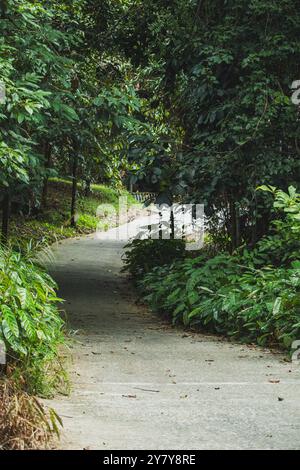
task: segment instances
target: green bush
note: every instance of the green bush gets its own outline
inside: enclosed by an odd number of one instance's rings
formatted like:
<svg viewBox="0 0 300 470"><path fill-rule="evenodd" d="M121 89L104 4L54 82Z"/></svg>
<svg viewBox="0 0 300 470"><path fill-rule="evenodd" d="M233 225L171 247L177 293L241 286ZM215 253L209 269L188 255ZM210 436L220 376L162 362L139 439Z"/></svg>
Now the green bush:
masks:
<svg viewBox="0 0 300 470"><path fill-rule="evenodd" d="M299 242L300 222L300 197L292 186L287 193L264 187L263 189L271 191L275 194L274 208L285 213L286 217L279 216L274 223L273 233L259 242L254 250L245 250L234 255L222 254L209 259L207 255L203 254L195 259L186 259L149 270L139 284L145 299L154 310L170 316L174 323L181 322L187 325L196 326L249 342L256 342L261 345L276 344L289 349L292 342L300 337L300 246Z"/></svg>
<svg viewBox="0 0 300 470"><path fill-rule="evenodd" d="M155 267L164 265L171 262L176 259L183 259L185 252L185 242L181 240L150 240L147 239L143 240L135 240L126 246L126 249L124 257L124 262L125 264L124 271L129 271L134 278L139 279Z"/></svg>
<svg viewBox="0 0 300 470"><path fill-rule="evenodd" d="M89 214L80 214L80 215L77 221L77 228L82 231L87 231L87 232L91 231L95 231L97 229L97 225L98 221L97 217Z"/></svg>
<svg viewBox="0 0 300 470"><path fill-rule="evenodd" d="M210 331L228 335L249 342L257 341L260 345L271 344L279 344L284 347L290 347L293 340L300 338L300 262L294 262L290 268L281 268L264 267L260 269L247 268L239 264L239 258L222 255L214 258L203 263L203 258L190 259L157 269L146 275L140 285L144 293L145 299L154 310L171 316L174 323L179 322L193 326L197 325Z"/></svg>
<svg viewBox="0 0 300 470"><path fill-rule="evenodd" d="M27 386L35 392L45 394L46 388L50 388L52 366L55 362L55 368L59 367L58 354L58 346L64 343L63 328L64 324L57 307L59 300L56 294L56 284L48 274L32 260L33 254L22 255L9 249L0 248L0 338L6 345L9 361L17 365L22 374L26 378Z"/></svg>

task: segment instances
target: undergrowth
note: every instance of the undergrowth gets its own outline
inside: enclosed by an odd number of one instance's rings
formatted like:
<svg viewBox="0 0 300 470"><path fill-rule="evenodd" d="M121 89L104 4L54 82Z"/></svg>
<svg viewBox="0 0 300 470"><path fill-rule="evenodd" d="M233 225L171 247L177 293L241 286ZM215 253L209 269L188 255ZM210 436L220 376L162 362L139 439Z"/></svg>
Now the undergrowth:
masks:
<svg viewBox="0 0 300 470"><path fill-rule="evenodd" d="M5 345L7 364L0 372L0 449L28 449L45 448L53 434L58 435L61 421L53 409L46 411L34 396L49 398L58 392L66 395L69 391L69 382L64 363L65 349L67 345L64 321L59 308L62 300L57 297L57 287L54 281L37 261L39 255L54 241L96 231L97 227L104 230L114 225L119 203L119 195L128 196L128 202L130 206L136 201L125 191L119 191L95 184L89 196L84 195L80 184L77 208L76 229L70 226L69 212L71 197L71 182L67 180L53 179L49 184L48 205L40 212L26 216L22 213L15 212L11 226L10 241L9 247L0 247L0 341ZM96 213L100 204L105 204L105 210L103 214Z"/></svg>
<svg viewBox="0 0 300 470"><path fill-rule="evenodd" d="M6 348L8 361L13 364L14 368L21 376L27 391L44 396L48 396L54 388L55 378L59 376L59 370L63 371L59 358L59 350L65 344L64 323L57 306L62 301L57 297L56 290L57 286L51 277L37 263L35 257L35 251L30 250L25 253L16 252L8 248L0 247L0 338L4 343Z"/></svg>
<svg viewBox="0 0 300 470"><path fill-rule="evenodd" d="M47 206L37 213L26 215L16 213L12 218L10 234L11 244L19 249L25 248L30 239L35 243L42 242L46 245L67 238L72 238L82 234L86 234L94 232L97 228L100 230L106 230L116 225L115 216L119 209L119 196L127 197L128 205L130 207L136 204L135 199L125 190L118 190L101 185L92 185L90 194L86 195L83 189L79 183L78 194L76 224L75 228L70 226L71 185L71 181L66 179L54 178L49 181L48 198L48 202ZM105 203L105 210L103 214L97 212L98 206Z"/></svg>
<svg viewBox="0 0 300 470"><path fill-rule="evenodd" d="M158 266L162 266L175 260L184 258L185 248L185 243L181 240L149 240L135 240L127 245L125 248L124 261L124 266L123 271L129 271L135 280L139 280L147 273L151 272L152 269Z"/></svg>
<svg viewBox="0 0 300 470"><path fill-rule="evenodd" d="M26 449L45 448L53 434L58 435L61 421L54 410L45 410L34 396L50 398L57 392L68 393L69 389L68 377L61 359L62 352L66 345L66 337L64 333L64 322L59 311L58 306L61 301L57 296L55 282L36 261L36 253L30 245L22 254L9 248L0 247L0 340L1 350L6 352L6 364L0 370L0 449Z"/></svg>
<svg viewBox="0 0 300 470"><path fill-rule="evenodd" d="M36 398L28 394L18 387L15 381L5 379L0 382L0 450L22 450L47 449L51 440L54 436L59 437L59 428L62 424L61 419L53 409L46 410Z"/></svg>
<svg viewBox="0 0 300 470"><path fill-rule="evenodd" d="M292 186L288 193L268 187L261 188L275 195L274 209L278 212L271 233L260 241L254 249L242 248L232 255L228 253L221 253L211 258L209 249L192 256L187 256L183 259L171 260L163 266L159 266L157 253L152 260L151 243L155 254L161 247L155 241L139 244L138 248L134 245L131 253L127 259L127 267L135 277L144 299L153 310L170 317L174 323L182 323L186 326L191 326L226 335L245 342L255 342L261 345L275 345L290 350L293 341L300 338L300 196ZM147 269L150 262L151 269Z"/></svg>

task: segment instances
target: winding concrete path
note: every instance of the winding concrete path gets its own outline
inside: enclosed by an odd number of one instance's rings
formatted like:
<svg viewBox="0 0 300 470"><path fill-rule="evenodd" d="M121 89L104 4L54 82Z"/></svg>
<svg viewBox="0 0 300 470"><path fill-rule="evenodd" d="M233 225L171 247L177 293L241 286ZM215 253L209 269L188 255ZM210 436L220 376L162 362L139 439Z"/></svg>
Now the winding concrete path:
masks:
<svg viewBox="0 0 300 470"><path fill-rule="evenodd" d="M100 240L91 236L85 238L63 242L54 249L55 260L50 269L60 286L60 294L65 298L70 327L76 331L71 376L74 385L70 397L59 397L50 403L64 419L64 430L61 443L62 449L156 449L160 450L183 449L300 449L300 368L284 361L283 357L258 348L232 344L211 336L184 332L180 329L174 329L135 303L135 296L125 276L120 274L122 242Z"/></svg>

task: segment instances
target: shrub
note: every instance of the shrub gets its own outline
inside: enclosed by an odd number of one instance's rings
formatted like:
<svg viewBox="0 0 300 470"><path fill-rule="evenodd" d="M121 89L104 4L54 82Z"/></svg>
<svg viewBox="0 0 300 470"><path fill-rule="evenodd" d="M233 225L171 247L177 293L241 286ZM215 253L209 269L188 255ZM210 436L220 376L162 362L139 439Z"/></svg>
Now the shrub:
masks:
<svg viewBox="0 0 300 470"><path fill-rule="evenodd" d="M276 344L289 349L292 342L300 337L300 246L299 242L300 222L300 196L292 186L287 193L268 187L263 187L264 190L271 191L275 197L274 209L285 212L285 217L279 215L273 226L273 232L259 242L253 251L246 249L233 255L221 254L209 259L205 253L195 259L185 259L167 265L144 271L145 275L139 284L145 299L155 311L170 315L174 323L181 322L186 325L197 326L249 342L256 342L261 345Z"/></svg>
<svg viewBox="0 0 300 470"><path fill-rule="evenodd" d="M48 413L35 397L30 396L23 391L19 389L14 381L5 380L0 382L0 400L1 404L0 411L0 450L26 450L43 449L48 448L50 438L54 435L59 436L59 429L62 425L62 421L53 409L49 409Z"/></svg>
<svg viewBox="0 0 300 470"><path fill-rule="evenodd" d="M77 221L77 227L80 231L84 232L88 232L95 231L97 228L98 219L94 216L89 214L80 214L80 215Z"/></svg>
<svg viewBox="0 0 300 470"><path fill-rule="evenodd" d="M214 258L206 262L201 266L202 259L188 260L168 266L157 268L147 275L140 284L144 293L145 299L155 311L170 314L174 323L179 322L192 326L198 326L207 330L223 334L249 342L255 341L262 345L275 343L287 348L291 345L292 341L300 337L300 263L296 262L288 269L283 269L267 267L260 269L247 268L239 264L238 258L222 255Z"/></svg>
<svg viewBox="0 0 300 470"><path fill-rule="evenodd" d="M26 377L27 385L32 391L45 394L44 384L49 388L49 366L55 362L57 369L58 348L64 341L63 328L64 324L57 307L59 300L55 291L56 285L52 278L40 267L33 260L34 253L21 254L1 247L0 252L0 339L5 343L9 360L25 371L23 377Z"/></svg>
<svg viewBox="0 0 300 470"><path fill-rule="evenodd" d="M146 239L144 240L135 240L126 246L126 249L124 257L124 261L125 265L124 270L129 271L134 278L139 279L155 267L164 265L171 262L176 259L180 259L184 258L185 250L185 242L181 240L150 240Z"/></svg>

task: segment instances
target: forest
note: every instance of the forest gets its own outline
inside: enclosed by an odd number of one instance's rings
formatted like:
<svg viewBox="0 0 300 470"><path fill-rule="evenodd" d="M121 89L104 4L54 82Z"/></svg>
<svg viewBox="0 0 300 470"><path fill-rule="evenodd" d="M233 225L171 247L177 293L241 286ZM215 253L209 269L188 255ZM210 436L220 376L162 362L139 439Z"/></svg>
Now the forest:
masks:
<svg viewBox="0 0 300 470"><path fill-rule="evenodd" d="M135 240L126 248L125 267L143 304L173 325L218 335L238 342L277 349L291 358L294 342L300 339L300 62L300 12L295 2L283 0L0 0L0 199L1 235L0 258L0 344L8 360L0 368L0 449L20 449L43 448L61 431L61 417L53 408L45 411L35 397L49 398L58 393L68 394L72 384L62 357L69 354L70 337L57 282L37 260L39 251L47 253L54 242L93 233L98 225L97 206L103 202L118 207L118 197L124 195L134 205L134 192L156 194L155 203L203 204L205 208L205 243L201 252L188 252L182 240ZM107 213L100 226L106 231L112 225Z"/></svg>

